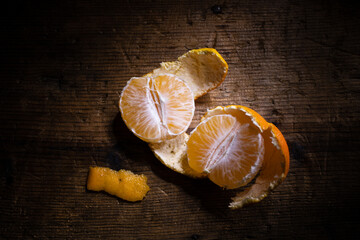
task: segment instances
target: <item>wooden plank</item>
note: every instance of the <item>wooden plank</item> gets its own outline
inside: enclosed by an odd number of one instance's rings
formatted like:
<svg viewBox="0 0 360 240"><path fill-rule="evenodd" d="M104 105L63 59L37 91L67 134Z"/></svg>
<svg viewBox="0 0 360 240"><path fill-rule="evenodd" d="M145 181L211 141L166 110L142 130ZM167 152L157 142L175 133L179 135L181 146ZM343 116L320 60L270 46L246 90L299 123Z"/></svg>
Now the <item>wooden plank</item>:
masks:
<svg viewBox="0 0 360 240"><path fill-rule="evenodd" d="M6 239L51 238L90 239L94 238L147 239L329 239L356 238L359 234L359 182L360 86L360 24L357 9L351 5L334 1L324 2L292 3L285 1L227 1L223 3L196 0L171 2L153 1L58 1L39 4L19 1L7 4L1 17L0 126L0 177L0 237ZM130 77L143 75L158 66L160 62L173 60L190 49L215 46L229 64L229 75L220 87L197 100L195 116L189 130L195 127L206 110L219 105L240 104L251 107L280 128L289 144L291 155L290 172L285 182L263 201L233 212L226 207L236 191L225 191L206 180L194 180L173 172L157 161L147 146L128 131L121 119L118 109L119 94ZM90 165L108 166L117 169L124 168L147 175L151 189L143 202L129 203L102 193L87 192L85 184ZM219 3L220 8L210 8Z"/></svg>

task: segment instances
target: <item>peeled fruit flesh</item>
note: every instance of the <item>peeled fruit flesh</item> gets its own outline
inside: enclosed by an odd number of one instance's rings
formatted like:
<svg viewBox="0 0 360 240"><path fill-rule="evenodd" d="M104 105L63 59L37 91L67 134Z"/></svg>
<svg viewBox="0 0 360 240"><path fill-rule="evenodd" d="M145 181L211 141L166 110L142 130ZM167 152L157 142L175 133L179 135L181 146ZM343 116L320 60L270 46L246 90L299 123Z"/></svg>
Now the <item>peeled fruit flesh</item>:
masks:
<svg viewBox="0 0 360 240"><path fill-rule="evenodd" d="M190 167L194 170L198 172L206 173L210 180L220 186L227 188L234 188L245 185L255 178L255 183L236 195L232 200L229 207L233 209L239 208L247 204L257 202L266 197L268 193L281 183L285 178L289 170L289 150L285 139L279 129L271 123L268 123L262 116L252 109L238 105L232 105L224 107L217 107L208 111L202 118L200 124L193 130L187 143L188 149L188 162Z"/></svg>
<svg viewBox="0 0 360 240"><path fill-rule="evenodd" d="M209 179L219 186L229 189L237 188L246 185L258 172L262 163L264 155L264 141L258 128L253 127L246 123L242 125L235 117L229 115L219 115L213 116L200 123L197 127L191 134L188 143L188 156L189 166L194 170L198 172L204 172L208 174Z"/></svg>
<svg viewBox="0 0 360 240"><path fill-rule="evenodd" d="M192 92L185 82L173 75L168 74L151 77L138 77L130 79L123 91L120 100L120 109L123 120L129 129L138 137L146 142L155 143L161 142L165 140L173 138L185 132L191 123L194 113L195 106Z"/></svg>

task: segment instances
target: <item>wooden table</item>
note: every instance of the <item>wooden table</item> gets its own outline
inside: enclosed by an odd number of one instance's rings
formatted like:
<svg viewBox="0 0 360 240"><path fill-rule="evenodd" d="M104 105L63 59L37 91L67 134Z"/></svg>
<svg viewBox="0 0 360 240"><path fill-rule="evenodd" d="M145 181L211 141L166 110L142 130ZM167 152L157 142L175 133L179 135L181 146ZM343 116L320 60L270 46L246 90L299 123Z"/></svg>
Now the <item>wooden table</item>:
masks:
<svg viewBox="0 0 360 240"><path fill-rule="evenodd" d="M40 4L36 1L16 1L3 5L1 20L0 126L1 132L0 157L0 239L93 239L349 239L359 237L360 143L360 24L358 7L334 1L312 1L301 3L282 1L156 1L49 1ZM195 127L206 110L219 105L240 104L253 108L281 130L288 142L291 155L290 171L285 182L261 202L235 211L226 207L235 192L222 190L207 180L195 180L169 170L154 157L146 144L132 135L123 124L118 109L119 94L131 76L140 76L157 67L160 62L174 60L189 49L214 46L229 64L229 75L220 87L196 101L196 112L190 130ZM129 203L106 194L86 191L86 182L89 165L128 169L146 175L151 189L143 201L136 203Z"/></svg>

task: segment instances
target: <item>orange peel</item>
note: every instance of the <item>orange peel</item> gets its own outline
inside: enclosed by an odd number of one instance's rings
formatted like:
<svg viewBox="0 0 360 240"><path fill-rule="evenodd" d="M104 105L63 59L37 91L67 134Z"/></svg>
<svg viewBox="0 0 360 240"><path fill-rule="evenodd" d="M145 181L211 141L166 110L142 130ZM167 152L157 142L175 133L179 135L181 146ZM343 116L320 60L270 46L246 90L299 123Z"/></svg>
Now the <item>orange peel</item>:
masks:
<svg viewBox="0 0 360 240"><path fill-rule="evenodd" d="M104 167L90 167L89 172L87 183L87 189L94 191L104 191L110 194L118 197L125 200L133 202L143 200L143 199L150 188L147 184L147 179L145 175L139 175L135 174L130 171L126 170L121 170L117 171Z"/></svg>

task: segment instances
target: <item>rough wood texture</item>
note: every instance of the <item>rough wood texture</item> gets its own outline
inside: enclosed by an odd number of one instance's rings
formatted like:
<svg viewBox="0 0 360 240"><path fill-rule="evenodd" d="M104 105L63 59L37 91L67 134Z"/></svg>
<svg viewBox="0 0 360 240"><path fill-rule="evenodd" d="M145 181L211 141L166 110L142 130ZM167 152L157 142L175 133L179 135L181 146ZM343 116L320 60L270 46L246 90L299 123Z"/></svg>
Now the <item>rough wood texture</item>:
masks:
<svg viewBox="0 0 360 240"><path fill-rule="evenodd" d="M346 239L359 237L360 146L359 142L360 128L360 28L359 11L355 6L333 1L290 2L286 1L181 1L176 2L152 1L49 1L40 3L32 1L14 1L3 5L1 14L0 131L0 175L0 239L41 239L54 238L65 239L265 239ZM253 108L279 127L288 141L291 154L290 172L285 182L263 201L236 211L226 208L234 191L224 191L206 180L194 180L173 172L157 161L145 144L128 132L119 115L117 104L121 91L129 77L142 75L157 67L160 62L173 60L188 50L202 47L215 47L229 63L229 73L224 83L216 90L197 100L193 129L207 109L218 105L241 104ZM85 187L88 169L92 165L107 166L117 169L124 168L147 175L151 189L143 202L129 203L102 193L88 192Z"/></svg>

